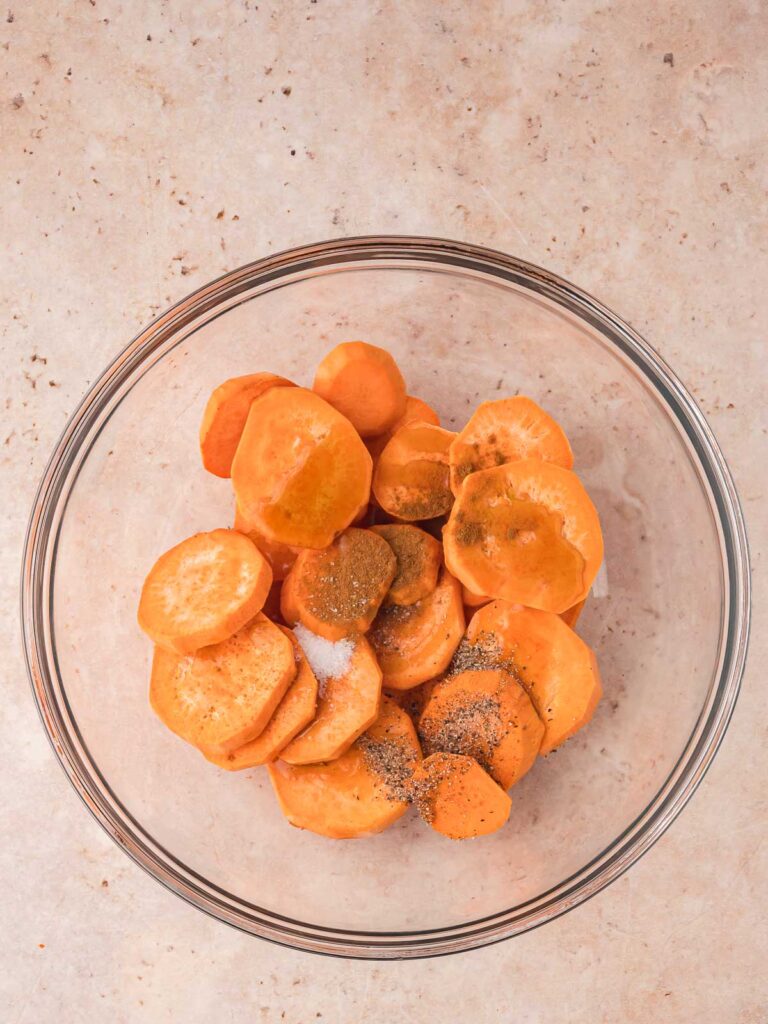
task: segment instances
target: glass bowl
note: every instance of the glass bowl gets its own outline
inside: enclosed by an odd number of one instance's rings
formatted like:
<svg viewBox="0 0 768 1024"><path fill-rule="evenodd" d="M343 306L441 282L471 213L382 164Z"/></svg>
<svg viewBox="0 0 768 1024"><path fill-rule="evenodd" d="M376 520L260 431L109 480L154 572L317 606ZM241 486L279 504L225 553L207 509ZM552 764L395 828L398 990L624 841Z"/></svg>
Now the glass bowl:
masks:
<svg viewBox="0 0 768 1024"><path fill-rule="evenodd" d="M42 720L64 769L94 817L137 863L186 900L229 924L285 945L317 952L368 958L424 957L482 946L540 925L596 894L643 854L676 817L700 781L721 742L736 700L747 644L749 591L746 537L733 482L710 430L690 396L654 351L624 322L579 289L543 270L500 253L450 241L405 237L365 237L303 247L253 263L208 284L171 308L137 336L95 383L69 422L51 457L34 504L24 556L22 607L27 664ZM492 837L457 844L430 831L410 813L383 835L341 843L292 829L282 817L263 769L233 774L218 770L161 725L147 705L150 645L135 624L141 580L159 553L190 533L232 523L233 503L228 483L203 472L197 448L197 428L209 391L226 378L266 368L308 385L320 356L336 343L361 337L393 351L411 390L439 410L445 426L458 430L478 401L519 392L531 395L560 420L572 441L577 469L599 508L606 541L606 561L577 629L598 652L606 693L591 724L514 788L511 823Z"/></svg>

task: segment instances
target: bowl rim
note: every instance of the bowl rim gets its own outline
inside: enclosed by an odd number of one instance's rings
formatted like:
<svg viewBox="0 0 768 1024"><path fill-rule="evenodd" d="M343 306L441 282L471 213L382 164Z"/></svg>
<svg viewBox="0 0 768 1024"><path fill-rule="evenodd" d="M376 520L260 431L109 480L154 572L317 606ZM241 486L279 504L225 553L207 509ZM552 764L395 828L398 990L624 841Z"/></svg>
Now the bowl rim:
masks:
<svg viewBox="0 0 768 1024"><path fill-rule="evenodd" d="M315 953L359 959L406 959L445 955L495 943L538 927L586 901L621 875L659 839L695 792L722 742L736 702L744 670L750 625L749 551L743 515L729 467L700 408L665 361L631 326L587 293L549 271L499 251L459 241L422 236L372 235L334 239L284 250L226 273L179 300L142 329L93 383L69 419L52 452L35 496L25 538L21 578L21 625L26 668L41 721L63 770L94 818L136 863L181 898L221 921L278 944ZM152 839L117 798L91 758L69 707L52 640L52 598L58 534L67 498L82 463L109 407L133 373L187 324L247 290L302 273L385 267L417 268L474 273L485 280L518 284L589 322L642 372L693 452L719 534L725 595L718 668L693 732L667 779L637 818L588 864L550 889L521 904L469 922L421 931L382 932L339 929L297 921L245 902L198 875Z"/></svg>

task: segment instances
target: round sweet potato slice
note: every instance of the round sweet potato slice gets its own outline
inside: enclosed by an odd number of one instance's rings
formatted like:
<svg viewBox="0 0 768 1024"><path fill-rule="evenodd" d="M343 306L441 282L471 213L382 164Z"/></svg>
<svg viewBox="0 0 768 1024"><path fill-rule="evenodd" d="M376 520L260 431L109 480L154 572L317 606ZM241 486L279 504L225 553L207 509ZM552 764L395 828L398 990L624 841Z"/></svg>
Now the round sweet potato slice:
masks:
<svg viewBox="0 0 768 1024"><path fill-rule="evenodd" d="M368 503L372 470L371 458L360 437L350 422L317 394L302 388L272 388L253 402L232 465L232 480L238 505L243 516L266 538L292 547L323 548L354 521Z"/></svg>
<svg viewBox="0 0 768 1024"><path fill-rule="evenodd" d="M404 814L409 806L410 782L421 755L415 730L408 716L388 699L384 697L379 716L369 729L339 758L329 763L295 766L279 761L269 766L270 778L284 815L294 826L335 839L356 838L381 832Z"/></svg>
<svg viewBox="0 0 768 1024"><path fill-rule="evenodd" d="M544 726L539 718L527 693L519 681L505 670L494 669L482 671L465 671L437 683L433 688L419 720L418 731L425 753L445 752L472 756L506 791L524 776L536 761L544 733Z"/></svg>
<svg viewBox="0 0 768 1024"><path fill-rule="evenodd" d="M523 395L480 403L462 431L458 433L450 448L451 488L456 496L465 479L474 472L515 461L534 458L552 462L566 469L573 467L573 455L567 438L560 425L531 399Z"/></svg>
<svg viewBox="0 0 768 1024"><path fill-rule="evenodd" d="M548 754L586 724L591 718L602 694L601 681L594 653L582 639L556 614L508 604L502 601L494 601L475 612L467 631L467 640L471 643L480 641L485 651L496 652L498 661L511 665L528 692L545 729L540 751L542 755ZM488 658L489 663L494 660L491 653Z"/></svg>
<svg viewBox="0 0 768 1024"><path fill-rule="evenodd" d="M409 606L388 605L381 609L368 635L383 672L385 687L395 690L409 689L435 677L446 669L464 633L465 623L460 584L449 572L443 570L436 587L428 596Z"/></svg>
<svg viewBox="0 0 768 1024"><path fill-rule="evenodd" d="M263 731L296 675L297 670L293 647L289 639L262 614L258 614L248 625L223 642L206 647L193 654L180 655L156 646L151 673L150 692L151 706L166 726L182 738L201 749L222 753L238 748Z"/></svg>
<svg viewBox="0 0 768 1024"><path fill-rule="evenodd" d="M603 541L597 512L577 475L552 463L531 459L475 472L463 483L443 534L446 565L469 591L560 614L586 597L603 558Z"/></svg>
<svg viewBox="0 0 768 1024"><path fill-rule="evenodd" d="M385 539L372 530L349 527L330 546L320 551L306 550L299 554L282 587L281 608L284 619L290 623L300 622L314 633L334 642L354 633L363 633L368 630L395 576L397 565L395 554Z"/></svg>
<svg viewBox="0 0 768 1024"><path fill-rule="evenodd" d="M448 450L456 434L429 423L413 422L400 428L386 445L377 462L373 480L373 492L377 502L386 513L404 521L420 521L440 516L449 511L454 500L449 484Z"/></svg>
<svg viewBox="0 0 768 1024"><path fill-rule="evenodd" d="M283 761L296 765L330 761L341 756L363 732L371 726L378 716L380 706L382 673L371 648L363 636L354 636L334 644L316 636L308 643L304 642L303 649L319 681L319 694L316 716L307 728L293 739L280 755ZM333 674L328 673L327 660L333 665ZM304 641L305 632L298 631L300 642ZM338 662L339 652L345 655L339 667ZM325 653L322 645L327 645Z"/></svg>
<svg viewBox="0 0 768 1024"><path fill-rule="evenodd" d="M405 381L393 357L385 349L360 341L340 343L326 355L318 367L312 389L348 418L362 437L373 436L387 430L403 415L406 405Z"/></svg>
<svg viewBox="0 0 768 1024"><path fill-rule="evenodd" d="M254 739L228 753L224 753L203 749L204 756L219 767L232 771L242 770L265 764L275 759L283 748L315 718L318 690L318 682L292 631L283 626L277 626L281 631L292 642L296 664L296 675L263 731Z"/></svg>
<svg viewBox="0 0 768 1024"><path fill-rule="evenodd" d="M416 768L413 778L414 801L421 816L434 830L452 839L474 838L497 831L508 819L511 807L510 797L480 766L474 759L468 756L446 753L435 753L425 758Z"/></svg>
<svg viewBox="0 0 768 1024"><path fill-rule="evenodd" d="M396 558L396 573L385 599L385 604L410 605L427 596L435 589L442 562L442 546L433 536L410 524L385 524L371 527L372 531L384 539L391 548Z"/></svg>
<svg viewBox="0 0 768 1024"><path fill-rule="evenodd" d="M144 583L138 609L138 624L158 645L170 651L186 654L208 645L219 643L235 633L259 612L267 599L272 582L272 571L267 561L250 539L233 530L219 529L190 537L163 554L151 569Z"/></svg>
<svg viewBox="0 0 768 1024"><path fill-rule="evenodd" d="M293 387L292 382L274 374L264 372L230 379L215 389L208 400L201 425L199 440L203 464L208 471L222 478L228 478L231 473L231 466L252 402L271 387Z"/></svg>

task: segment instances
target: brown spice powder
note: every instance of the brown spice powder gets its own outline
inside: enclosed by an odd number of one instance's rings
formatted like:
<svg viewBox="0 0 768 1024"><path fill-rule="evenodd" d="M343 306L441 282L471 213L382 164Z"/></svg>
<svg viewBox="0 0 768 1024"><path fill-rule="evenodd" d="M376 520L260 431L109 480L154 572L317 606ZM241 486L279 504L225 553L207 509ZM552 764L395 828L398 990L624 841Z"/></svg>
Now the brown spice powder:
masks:
<svg viewBox="0 0 768 1024"><path fill-rule="evenodd" d="M377 528L378 535L382 537L387 542L394 552L397 563L396 573L391 585L392 589L409 586L423 571L425 549L423 540L419 535L417 528L404 525L388 524Z"/></svg>
<svg viewBox="0 0 768 1024"><path fill-rule="evenodd" d="M351 623L375 610L396 571L396 560L391 548L383 538L367 530L351 528L343 533L333 545L315 556L315 572L305 577L312 582L307 588L306 599L307 607L319 620Z"/></svg>
<svg viewBox="0 0 768 1024"><path fill-rule="evenodd" d="M449 512L453 504L454 499L449 483L449 468L446 455L446 460L437 462L426 459L415 460L406 467L402 484L393 488L391 511L400 518L416 520L430 519Z"/></svg>
<svg viewBox="0 0 768 1024"><path fill-rule="evenodd" d="M477 544L484 538L485 532L483 524L475 521L469 521L463 518L460 520L457 518L455 537L457 544L464 546L472 546Z"/></svg>

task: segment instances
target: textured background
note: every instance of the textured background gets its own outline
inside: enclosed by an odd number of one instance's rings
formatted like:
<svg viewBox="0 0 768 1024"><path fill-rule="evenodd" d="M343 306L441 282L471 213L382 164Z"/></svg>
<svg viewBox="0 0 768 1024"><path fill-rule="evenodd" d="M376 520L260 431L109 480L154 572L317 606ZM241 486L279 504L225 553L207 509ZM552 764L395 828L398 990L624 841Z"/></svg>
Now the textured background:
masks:
<svg viewBox="0 0 768 1024"><path fill-rule="evenodd" d="M8 0L0 16L0 135L3 286L0 296L0 409L0 643L3 653L0 722L2 916L0 998L4 1021L223 1022L399 1021L644 1022L763 1024L768 1018L766 986L766 691L759 667L766 663L766 458L768 71L768 10L762 0L428 2L198 0L194 2ZM692 803L657 846L613 887L570 915L515 941L455 958L404 964L349 963L300 955L240 935L188 908L133 866L86 815L51 754L32 705L19 650L17 580L26 515L48 452L87 384L150 316L207 279L270 251L326 237L379 231L445 235L502 248L571 278L628 318L677 369L708 415L734 471L750 529L756 592L751 668L723 750Z"/></svg>

